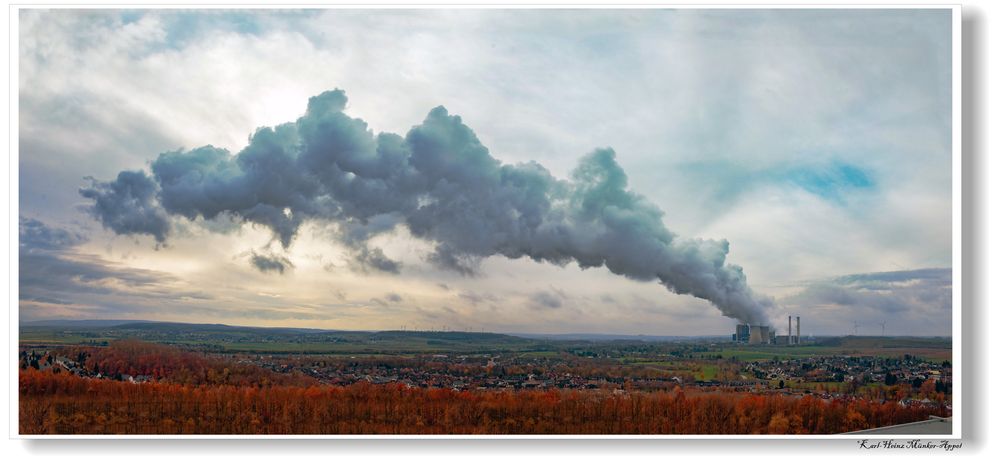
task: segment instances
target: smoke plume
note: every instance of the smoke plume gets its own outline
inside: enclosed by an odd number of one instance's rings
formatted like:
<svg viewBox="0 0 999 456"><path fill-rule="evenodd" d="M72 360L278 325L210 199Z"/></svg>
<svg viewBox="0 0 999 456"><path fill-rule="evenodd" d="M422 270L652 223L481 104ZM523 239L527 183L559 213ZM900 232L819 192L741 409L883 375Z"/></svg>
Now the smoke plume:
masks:
<svg viewBox="0 0 999 456"><path fill-rule="evenodd" d="M337 226L338 239L354 253L353 258L364 269L398 272L400 265L366 243L373 236L400 226L435 246L429 260L442 267L470 275L482 258L498 254L513 259L525 257L562 266L574 261L584 268L604 266L614 273L639 281L657 280L673 292L709 300L726 316L755 325L768 322L765 310L773 301L753 293L740 266L726 264L728 241L679 238L662 224L662 211L644 197L627 190L627 176L616 161L613 149L599 149L581 158L569 180L556 179L538 163L503 164L491 156L470 128L443 107L433 108L424 120L404 136L388 133L374 134L363 120L345 115L346 93L335 89L310 98L306 114L294 122L256 130L247 147L235 155L210 145L190 150L162 153L150 166L151 175L141 171L122 171L113 182L93 181L79 193L95 202L90 212L108 228L119 234L149 234L162 244L170 236L170 216L210 220L223 214L239 220L268 227L285 248L292 243L303 221L321 221Z"/></svg>

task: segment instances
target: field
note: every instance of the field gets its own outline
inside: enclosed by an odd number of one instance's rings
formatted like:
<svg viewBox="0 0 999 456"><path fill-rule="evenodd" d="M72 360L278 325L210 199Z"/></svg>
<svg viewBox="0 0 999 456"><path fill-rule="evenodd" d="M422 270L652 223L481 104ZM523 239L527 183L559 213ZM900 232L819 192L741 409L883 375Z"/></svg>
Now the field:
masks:
<svg viewBox="0 0 999 456"><path fill-rule="evenodd" d="M163 323L130 323L96 328L79 328L51 325L22 327L20 337L21 345L34 345L98 344L113 340L134 339L166 344L187 346L194 349L224 352L270 353L378 354L393 353L439 353L547 350L551 346L540 341L490 333L389 331L375 332L239 327L220 325L198 325Z"/></svg>

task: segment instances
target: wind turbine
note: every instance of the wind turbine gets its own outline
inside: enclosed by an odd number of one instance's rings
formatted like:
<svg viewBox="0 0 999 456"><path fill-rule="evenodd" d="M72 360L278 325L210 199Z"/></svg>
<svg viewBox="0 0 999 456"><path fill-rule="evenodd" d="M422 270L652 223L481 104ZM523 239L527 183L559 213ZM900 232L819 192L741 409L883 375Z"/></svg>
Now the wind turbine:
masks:
<svg viewBox="0 0 999 456"><path fill-rule="evenodd" d="M882 328L882 337L885 337L885 329L886 321L881 321L880 324Z"/></svg>
<svg viewBox="0 0 999 456"><path fill-rule="evenodd" d="M857 336L858 334L858 329L860 326L858 322L856 321L854 321L854 336Z"/></svg>

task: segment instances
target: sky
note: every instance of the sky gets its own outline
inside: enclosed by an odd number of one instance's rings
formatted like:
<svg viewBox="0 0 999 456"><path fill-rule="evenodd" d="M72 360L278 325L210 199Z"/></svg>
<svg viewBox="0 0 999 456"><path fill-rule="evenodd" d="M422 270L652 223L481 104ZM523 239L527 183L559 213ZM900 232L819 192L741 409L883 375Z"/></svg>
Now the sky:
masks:
<svg viewBox="0 0 999 456"><path fill-rule="evenodd" d="M802 334L878 334L909 335L950 335L952 318L951 18L949 10L333 10L292 11L22 10L19 19L19 312L21 321L64 318L132 319L340 329L441 329L507 332L678 335L730 334L738 321L773 322L781 335L787 315L802 316Z"/></svg>

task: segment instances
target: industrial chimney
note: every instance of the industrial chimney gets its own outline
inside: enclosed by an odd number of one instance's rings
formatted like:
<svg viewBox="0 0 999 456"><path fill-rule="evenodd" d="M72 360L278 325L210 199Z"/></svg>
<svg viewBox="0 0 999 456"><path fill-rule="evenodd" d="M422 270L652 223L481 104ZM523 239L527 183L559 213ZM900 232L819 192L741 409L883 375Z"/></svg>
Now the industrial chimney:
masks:
<svg viewBox="0 0 999 456"><path fill-rule="evenodd" d="M797 316L796 321L797 325L796 332L796 344L800 344L801 343L800 338L800 316Z"/></svg>
<svg viewBox="0 0 999 456"><path fill-rule="evenodd" d="M789 314L788 321L788 335L787 342L788 346L793 344L792 337L792 318Z"/></svg>

